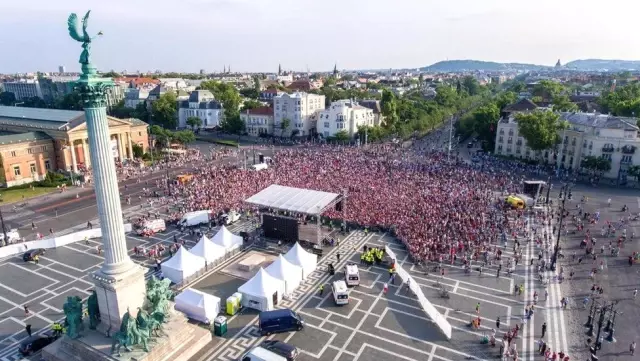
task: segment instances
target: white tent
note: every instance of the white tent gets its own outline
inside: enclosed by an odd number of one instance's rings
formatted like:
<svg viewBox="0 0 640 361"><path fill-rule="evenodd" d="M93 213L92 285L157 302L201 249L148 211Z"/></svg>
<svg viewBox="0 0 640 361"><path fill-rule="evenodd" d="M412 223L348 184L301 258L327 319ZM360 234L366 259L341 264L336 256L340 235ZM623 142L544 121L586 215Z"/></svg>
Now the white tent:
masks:
<svg viewBox="0 0 640 361"><path fill-rule="evenodd" d="M262 311L266 311L275 309L275 307L281 300L285 292L285 282L270 275L261 267L257 274L244 284L237 289L242 295L242 306L252 308Z"/></svg>
<svg viewBox="0 0 640 361"><path fill-rule="evenodd" d="M285 290L287 294L290 294L298 287L302 280L302 268L293 264L288 261L280 254L279 257L270 265L266 269L267 273L276 278L285 281Z"/></svg>
<svg viewBox="0 0 640 361"><path fill-rule="evenodd" d="M214 243L223 247L228 251L231 251L242 246L243 242L243 237L235 235L231 232L223 225L220 229L212 239L213 243Z"/></svg>
<svg viewBox="0 0 640 361"><path fill-rule="evenodd" d="M200 270L205 267L205 262L204 258L194 255L183 247L180 247L177 253L172 257L161 265L162 272L165 278L169 279L174 283L179 283Z"/></svg>
<svg viewBox="0 0 640 361"><path fill-rule="evenodd" d="M204 258L207 262L212 263L219 259L224 257L226 252L224 247L214 243L209 239L203 235L199 242L189 251L197 256Z"/></svg>
<svg viewBox="0 0 640 361"><path fill-rule="evenodd" d="M312 272L316 269L317 261L317 256L304 250L297 242L285 255L284 258L291 263L302 268L302 278L305 279Z"/></svg>
<svg viewBox="0 0 640 361"><path fill-rule="evenodd" d="M175 297L175 309L185 314L188 318L209 324L217 317L220 312L220 298L191 288L188 288Z"/></svg>

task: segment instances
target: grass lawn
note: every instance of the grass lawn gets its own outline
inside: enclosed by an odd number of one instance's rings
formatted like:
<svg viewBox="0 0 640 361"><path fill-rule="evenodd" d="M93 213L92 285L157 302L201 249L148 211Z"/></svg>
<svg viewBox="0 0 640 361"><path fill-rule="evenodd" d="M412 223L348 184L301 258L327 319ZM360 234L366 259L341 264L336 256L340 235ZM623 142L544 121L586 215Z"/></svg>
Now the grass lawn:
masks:
<svg viewBox="0 0 640 361"><path fill-rule="evenodd" d="M26 201L26 199L38 196L56 191L58 189L55 187L36 187L32 189L31 188L17 189L0 190L0 197L2 200L2 204L8 204L22 201L22 195Z"/></svg>

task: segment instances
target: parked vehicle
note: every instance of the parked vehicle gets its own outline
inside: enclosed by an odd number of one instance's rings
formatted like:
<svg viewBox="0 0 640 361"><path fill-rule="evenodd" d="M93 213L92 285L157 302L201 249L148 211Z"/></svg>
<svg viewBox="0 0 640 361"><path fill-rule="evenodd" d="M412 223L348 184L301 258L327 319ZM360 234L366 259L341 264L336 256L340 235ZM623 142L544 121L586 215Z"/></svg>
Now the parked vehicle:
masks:
<svg viewBox="0 0 640 361"><path fill-rule="evenodd" d="M259 346L252 349L248 352L242 355L239 360L242 361L288 361L285 357L279 355L262 347Z"/></svg>
<svg viewBox="0 0 640 361"><path fill-rule="evenodd" d="M154 220L149 220L139 223L134 224L134 228L135 232L139 235L149 235L160 232L164 232L166 229L166 225L164 219L156 219Z"/></svg>
<svg viewBox="0 0 640 361"><path fill-rule="evenodd" d="M356 286L360 284L359 271L357 265L353 264L349 264L345 266L344 271L345 277L345 281L348 286Z"/></svg>
<svg viewBox="0 0 640 361"><path fill-rule="evenodd" d="M18 349L21 355L25 356L29 356L39 351L55 341L59 337L49 333L44 333L46 334L35 335L28 338L20 344Z"/></svg>
<svg viewBox="0 0 640 361"><path fill-rule="evenodd" d="M189 212L183 215L182 219L178 223L178 227L185 227L196 226L202 224L208 223L210 220L211 211L207 210L202 210L200 211Z"/></svg>
<svg viewBox="0 0 640 361"><path fill-rule="evenodd" d="M252 169L256 171L258 171L263 170L268 168L268 165L265 163L259 163L251 166Z"/></svg>
<svg viewBox="0 0 640 361"><path fill-rule="evenodd" d="M259 314L259 326L260 332L264 335L268 335L275 333L294 331L301 331L304 327L304 321L300 315L290 309L277 309L279 310L264 311Z"/></svg>
<svg viewBox="0 0 640 361"><path fill-rule="evenodd" d="M268 340L261 343L260 347L261 347L274 353L286 358L288 361L292 361L296 360L299 354L299 350L294 346L281 341L273 340Z"/></svg>
<svg viewBox="0 0 640 361"><path fill-rule="evenodd" d="M17 229L12 229L6 232L8 241L10 243L20 240L20 235ZM0 231L0 241L4 241L4 233Z"/></svg>
<svg viewBox="0 0 640 361"><path fill-rule="evenodd" d="M344 305L349 303L349 296L348 289L346 283L342 280L333 282L331 287L334 300L337 305Z"/></svg>
<svg viewBox="0 0 640 361"><path fill-rule="evenodd" d="M234 223L239 220L240 220L240 215L238 212L234 211L230 211L222 216L225 225L230 225Z"/></svg>
<svg viewBox="0 0 640 361"><path fill-rule="evenodd" d="M35 248L37 249L33 249L29 250L23 254L23 261L27 262L32 261L34 260L35 256L40 256L46 253L46 250L42 248Z"/></svg>

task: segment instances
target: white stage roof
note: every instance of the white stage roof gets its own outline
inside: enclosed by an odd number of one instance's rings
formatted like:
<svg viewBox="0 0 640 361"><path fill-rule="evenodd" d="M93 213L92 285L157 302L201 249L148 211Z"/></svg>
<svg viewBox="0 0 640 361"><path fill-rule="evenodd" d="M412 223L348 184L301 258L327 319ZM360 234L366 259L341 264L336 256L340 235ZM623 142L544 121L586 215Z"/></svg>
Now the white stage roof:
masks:
<svg viewBox="0 0 640 361"><path fill-rule="evenodd" d="M257 193L244 201L256 205L312 215L317 215L341 195L338 194L320 191L296 188L277 185L272 185Z"/></svg>

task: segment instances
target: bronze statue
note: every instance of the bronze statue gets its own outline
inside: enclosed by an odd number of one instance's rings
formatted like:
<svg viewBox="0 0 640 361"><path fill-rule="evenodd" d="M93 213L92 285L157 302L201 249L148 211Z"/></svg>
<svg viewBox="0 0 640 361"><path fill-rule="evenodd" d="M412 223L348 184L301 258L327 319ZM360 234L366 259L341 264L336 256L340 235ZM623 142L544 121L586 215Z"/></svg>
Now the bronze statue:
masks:
<svg viewBox="0 0 640 361"><path fill-rule="evenodd" d="M89 318L89 329L95 330L98 324L101 322L99 308L96 291L94 290L87 300L87 307Z"/></svg>
<svg viewBox="0 0 640 361"><path fill-rule="evenodd" d="M102 32L98 32L96 36L92 37L87 33L87 28L89 16L91 11L89 10L85 15L82 20L82 35L80 32L77 14L73 13L68 17L68 28L70 36L75 40L82 43L83 50L79 59L79 63L83 65L90 65L90 52L91 44L92 40L98 36L102 35Z"/></svg>
<svg viewBox="0 0 640 361"><path fill-rule="evenodd" d="M63 305L63 309L65 316L66 332L67 336L73 339L80 337L80 332L83 331L84 327L82 318L83 316L82 299L77 296L67 296L67 302Z"/></svg>

